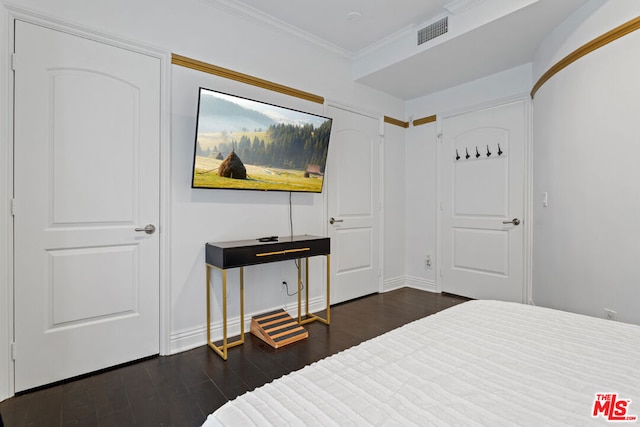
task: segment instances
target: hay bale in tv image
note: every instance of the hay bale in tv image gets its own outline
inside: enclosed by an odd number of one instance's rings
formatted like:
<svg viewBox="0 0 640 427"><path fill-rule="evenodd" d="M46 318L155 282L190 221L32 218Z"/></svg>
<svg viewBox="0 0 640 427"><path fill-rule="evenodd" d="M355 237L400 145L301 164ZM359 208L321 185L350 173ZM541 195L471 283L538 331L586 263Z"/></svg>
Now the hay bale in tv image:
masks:
<svg viewBox="0 0 640 427"><path fill-rule="evenodd" d="M218 169L218 175L224 177L236 179L247 179L246 169L243 163L237 154L233 151L223 160Z"/></svg>

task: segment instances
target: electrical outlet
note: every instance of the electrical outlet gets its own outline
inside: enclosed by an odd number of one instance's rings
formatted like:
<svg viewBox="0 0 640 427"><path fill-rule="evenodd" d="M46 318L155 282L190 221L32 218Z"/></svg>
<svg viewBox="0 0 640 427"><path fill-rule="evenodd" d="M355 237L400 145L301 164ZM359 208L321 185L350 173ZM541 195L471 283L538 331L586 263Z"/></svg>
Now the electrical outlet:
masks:
<svg viewBox="0 0 640 427"><path fill-rule="evenodd" d="M425 258L424 265L425 263L425 269L431 269L432 267L432 262L431 255L429 254L427 254Z"/></svg>
<svg viewBox="0 0 640 427"><path fill-rule="evenodd" d="M603 309L604 313L604 318L610 320L617 320L617 312L610 309L605 308Z"/></svg>

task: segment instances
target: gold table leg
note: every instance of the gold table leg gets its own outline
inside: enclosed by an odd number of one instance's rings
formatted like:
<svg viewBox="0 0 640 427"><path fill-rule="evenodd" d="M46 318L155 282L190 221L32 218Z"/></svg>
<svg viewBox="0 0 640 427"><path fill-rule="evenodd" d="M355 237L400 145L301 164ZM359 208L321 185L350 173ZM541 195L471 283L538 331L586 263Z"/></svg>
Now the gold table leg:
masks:
<svg viewBox="0 0 640 427"><path fill-rule="evenodd" d="M327 325L330 325L330 256L328 253L326 256L327 263L326 304L326 318L323 318L315 314L309 312L309 257L305 258L305 281L306 285L305 298L305 313L306 319L301 318L301 262L298 266L298 323L302 325L315 321L319 321Z"/></svg>
<svg viewBox="0 0 640 427"><path fill-rule="evenodd" d="M232 342L228 342L228 338L227 319L228 315L227 310L227 271L208 264L207 263L206 270L207 290L206 294L207 300L207 344L212 349L221 357L226 361L228 356L228 349L235 346L244 344L244 268L240 266L240 316L241 326L240 339ZM211 285L210 280L210 268L215 268L222 272L222 294L223 334L222 345L218 346L211 341L211 324L210 289Z"/></svg>

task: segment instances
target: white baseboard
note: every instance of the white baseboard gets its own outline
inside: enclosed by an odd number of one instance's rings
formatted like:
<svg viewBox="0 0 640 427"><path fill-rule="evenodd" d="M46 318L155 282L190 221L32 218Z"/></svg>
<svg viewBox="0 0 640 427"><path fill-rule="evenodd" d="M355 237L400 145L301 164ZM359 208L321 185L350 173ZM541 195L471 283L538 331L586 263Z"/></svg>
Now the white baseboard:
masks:
<svg viewBox="0 0 640 427"><path fill-rule="evenodd" d="M193 349L207 344L206 329L206 325L203 326L174 332L171 333L170 344L170 354L174 354ZM284 308L292 317L297 318L297 302L295 303L290 303L283 307L275 307L262 310L258 313L245 313L245 334L249 332L251 317L259 314ZM310 298L309 304L310 308L309 311L313 313L321 311L326 308L325 297ZM228 319L227 326L229 336L237 336L240 332L240 316ZM221 340L223 336L222 321L211 323L211 336L213 341Z"/></svg>
<svg viewBox="0 0 640 427"><path fill-rule="evenodd" d="M431 292L438 293L437 284L435 281L426 279L418 278L409 276L405 278L406 286L409 287L422 290Z"/></svg>
<svg viewBox="0 0 640 427"><path fill-rule="evenodd" d="M404 287L408 287L422 290L436 293L440 292L437 289L437 285L435 281L408 276L402 276L398 277L384 280L384 287L383 292L387 292Z"/></svg>
<svg viewBox="0 0 640 427"><path fill-rule="evenodd" d="M406 277L404 276L399 276L401 277L397 277L389 279L385 279L383 285L383 292L386 292L408 286L406 284Z"/></svg>

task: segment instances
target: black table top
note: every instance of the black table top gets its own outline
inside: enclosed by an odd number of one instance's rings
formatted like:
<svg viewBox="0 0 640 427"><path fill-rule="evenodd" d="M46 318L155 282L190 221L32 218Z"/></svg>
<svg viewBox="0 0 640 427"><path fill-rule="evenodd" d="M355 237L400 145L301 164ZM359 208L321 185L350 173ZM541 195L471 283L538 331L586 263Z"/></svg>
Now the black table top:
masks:
<svg viewBox="0 0 640 427"><path fill-rule="evenodd" d="M257 239L217 242L210 242L206 244L206 263L215 267L223 269L252 265L271 262L288 260L320 255L330 255L330 238L311 235L297 235L295 236L278 236L277 240L261 242Z"/></svg>

